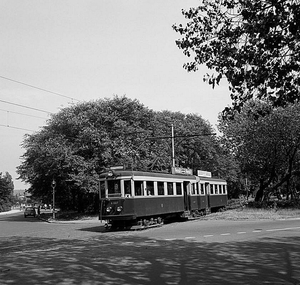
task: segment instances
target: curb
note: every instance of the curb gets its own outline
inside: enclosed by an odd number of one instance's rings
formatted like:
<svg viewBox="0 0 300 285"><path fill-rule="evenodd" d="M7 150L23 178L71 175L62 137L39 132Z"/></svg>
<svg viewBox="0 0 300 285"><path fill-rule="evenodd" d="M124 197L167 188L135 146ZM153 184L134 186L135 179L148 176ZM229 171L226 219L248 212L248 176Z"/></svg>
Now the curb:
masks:
<svg viewBox="0 0 300 285"><path fill-rule="evenodd" d="M99 223L97 224L101 225L104 223L99 220L94 220L96 219L90 220L69 220L71 221L63 220L53 220L52 218L48 219L45 219L38 216L37 218L42 221L49 223L67 224L76 224L93 223Z"/></svg>

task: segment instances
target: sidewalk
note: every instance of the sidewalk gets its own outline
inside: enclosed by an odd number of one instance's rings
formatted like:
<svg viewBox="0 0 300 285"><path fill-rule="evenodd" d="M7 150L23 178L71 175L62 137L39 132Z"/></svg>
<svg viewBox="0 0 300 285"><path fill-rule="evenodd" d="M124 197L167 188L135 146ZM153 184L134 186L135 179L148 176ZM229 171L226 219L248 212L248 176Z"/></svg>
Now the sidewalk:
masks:
<svg viewBox="0 0 300 285"><path fill-rule="evenodd" d="M45 222L49 223L53 223L70 224L74 224L91 223L96 223L101 224L105 222L103 220L102 222L97 218L90 219L72 220L61 220L57 219L53 220L52 218L46 219L42 217L36 217L39 219Z"/></svg>
<svg viewBox="0 0 300 285"><path fill-rule="evenodd" d="M6 212L0 212L0 215L6 215L16 213L22 212L23 210L18 209L14 209Z"/></svg>
<svg viewBox="0 0 300 285"><path fill-rule="evenodd" d="M52 223L72 224L93 223L104 224L104 221L101 222L98 218L99 217L94 217L90 219L71 220L64 220L56 219L54 220L51 218L46 219L41 216L35 216L39 219L45 222ZM6 215L23 212L23 210L18 209L14 209L6 212L0 212L0 215Z"/></svg>

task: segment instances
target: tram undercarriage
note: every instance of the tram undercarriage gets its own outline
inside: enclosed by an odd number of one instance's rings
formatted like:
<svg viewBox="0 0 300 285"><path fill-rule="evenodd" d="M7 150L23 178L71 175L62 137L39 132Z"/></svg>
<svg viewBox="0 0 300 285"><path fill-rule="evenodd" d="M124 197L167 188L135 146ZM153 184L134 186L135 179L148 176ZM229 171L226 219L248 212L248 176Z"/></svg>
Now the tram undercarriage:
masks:
<svg viewBox="0 0 300 285"><path fill-rule="evenodd" d="M140 230L149 228L162 226L165 222L166 223L177 221L193 220L202 217L207 214L207 210L203 209L205 210L200 210L186 211L178 213L169 214L157 216L147 217L141 217L136 219L128 220L129 219L121 220L107 220L105 226L106 230Z"/></svg>

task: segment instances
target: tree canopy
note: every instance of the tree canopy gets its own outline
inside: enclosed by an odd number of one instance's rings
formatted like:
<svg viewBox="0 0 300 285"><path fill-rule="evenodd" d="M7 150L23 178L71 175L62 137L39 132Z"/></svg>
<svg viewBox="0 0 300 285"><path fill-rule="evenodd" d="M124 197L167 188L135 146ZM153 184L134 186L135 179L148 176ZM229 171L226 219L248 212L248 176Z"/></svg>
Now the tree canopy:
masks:
<svg viewBox="0 0 300 285"><path fill-rule="evenodd" d="M263 196L283 190L283 185L288 192L287 194L293 194L297 189L296 185L291 187L293 181L299 180L300 174L300 104L290 104L285 107L281 107L274 109L270 104L259 101L249 101L244 107L240 113L235 113L235 120L221 119L220 125L220 129L224 134L225 140L234 155L240 164L242 173L259 189L256 199L261 200Z"/></svg>
<svg viewBox="0 0 300 285"><path fill-rule="evenodd" d="M186 115L179 112L172 112L168 111L156 112L147 108L136 100L116 96L112 99L103 99L92 102L83 102L61 110L51 118L42 130L26 137L23 144L25 151L22 164L18 168L18 172L22 180L32 185L29 190L34 197L38 197L46 202L51 201L51 180L56 179L57 196L61 206L67 208L78 208L78 201L83 202L89 193L98 191L97 178L101 171L108 167L116 165L124 165L128 168L133 169L164 171L170 170L171 162L171 125L174 124L175 134L175 154L177 165L210 171L214 171L219 174L225 174L225 169L221 170L216 161L218 153L218 142L212 134L213 130L210 124L197 115L192 114ZM197 134L199 136L184 138L185 135Z"/></svg>
<svg viewBox="0 0 300 285"><path fill-rule="evenodd" d="M233 108L224 108L228 116L232 110L240 110L244 103L253 97L269 101L274 106L284 106L289 103L297 102L300 97L299 87L300 83L300 4L299 0L213 0L203 0L203 5L182 12L187 21L185 25L181 24L173 25L174 30L183 37L175 42L187 57L191 57L192 61L185 64L184 68L190 71L196 71L200 65L204 64L214 72L204 75L204 80L214 87L223 78L227 79L233 102Z"/></svg>
<svg viewBox="0 0 300 285"><path fill-rule="evenodd" d="M0 171L0 212L9 210L13 203L13 193L14 187L11 175L7 172L4 174L3 175Z"/></svg>

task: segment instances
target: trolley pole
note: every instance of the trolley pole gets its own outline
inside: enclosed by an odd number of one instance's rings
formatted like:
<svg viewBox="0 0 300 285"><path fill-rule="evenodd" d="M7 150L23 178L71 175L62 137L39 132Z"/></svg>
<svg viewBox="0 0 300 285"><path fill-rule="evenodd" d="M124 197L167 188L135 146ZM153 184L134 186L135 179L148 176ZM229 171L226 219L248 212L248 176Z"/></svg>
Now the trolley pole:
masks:
<svg viewBox="0 0 300 285"><path fill-rule="evenodd" d="M53 179L51 186L52 184L52 190L53 194L52 192L53 196L53 210L52 208L53 212L53 218L55 221L55 193L56 181Z"/></svg>

